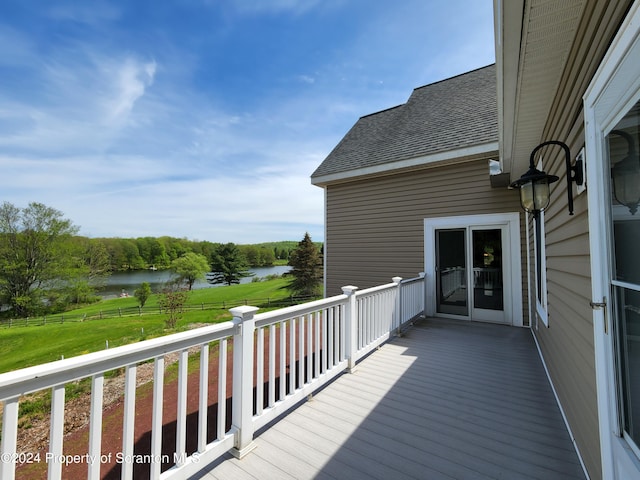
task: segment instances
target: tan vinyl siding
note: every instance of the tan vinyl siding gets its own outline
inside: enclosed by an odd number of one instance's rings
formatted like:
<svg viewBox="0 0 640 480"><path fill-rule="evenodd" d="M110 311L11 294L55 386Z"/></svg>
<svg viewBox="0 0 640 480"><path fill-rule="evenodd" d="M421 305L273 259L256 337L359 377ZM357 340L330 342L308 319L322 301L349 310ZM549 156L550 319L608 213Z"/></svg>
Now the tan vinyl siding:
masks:
<svg viewBox="0 0 640 480"><path fill-rule="evenodd" d="M535 332L552 380L589 475L593 479L601 479L601 459L600 455L592 312L590 307L591 291L588 219L586 193L574 198L575 216L569 216L567 208L567 193L564 157L560 152L550 149L545 156L545 170L561 177L552 190L552 203L545 215L549 328L540 323ZM582 106L582 97L628 7L629 2L605 2L589 1L585 9L583 19L554 102L542 140L559 139L569 144L573 160L584 145L584 124Z"/></svg>
<svg viewBox="0 0 640 480"><path fill-rule="evenodd" d="M416 277L424 268L424 218L465 215L516 212L520 211L517 193L506 188L491 188L488 173L488 158L456 164L327 186L326 229L325 253L327 266L326 273L327 295L339 294L343 285L354 285L363 288L389 282L394 275L406 278ZM526 263L521 270L526 273Z"/></svg>

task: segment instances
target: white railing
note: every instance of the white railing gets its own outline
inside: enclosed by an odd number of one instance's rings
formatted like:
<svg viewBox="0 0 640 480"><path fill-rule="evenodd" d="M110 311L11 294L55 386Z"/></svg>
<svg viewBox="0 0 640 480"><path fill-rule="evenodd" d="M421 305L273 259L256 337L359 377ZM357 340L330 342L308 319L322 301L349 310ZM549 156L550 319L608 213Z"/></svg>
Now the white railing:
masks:
<svg viewBox="0 0 640 480"><path fill-rule="evenodd" d="M502 285L502 268L477 268L477 267L473 269L474 277L474 288L486 288L487 290L491 290L495 288L500 288Z"/></svg>
<svg viewBox="0 0 640 480"><path fill-rule="evenodd" d="M460 290L466 287L466 276L464 267L450 267L452 268L443 269L440 273L440 290L442 298L446 299Z"/></svg>
<svg viewBox="0 0 640 480"><path fill-rule="evenodd" d="M425 273L421 272L419 277L403 280L401 281L402 287L400 291L400 317L405 323L424 313L425 307L425 300L426 296L425 291ZM396 326L401 329L404 324L401 324Z"/></svg>
<svg viewBox="0 0 640 480"><path fill-rule="evenodd" d="M62 479L64 465L77 459L86 464L88 479L98 479L104 463L114 464L123 479L132 479L141 458L146 462L144 475L156 479L183 478L196 472L228 451L240 457L252 450L254 433L344 371L353 371L357 361L424 310L424 276L404 281L396 276L391 283L360 291L354 286L344 287L341 295L278 310L257 314L257 307L243 306L231 309L232 321L112 349L11 372L0 375L0 399L3 404L2 431L0 454L0 479L11 480L16 479L16 466L25 459L46 462L49 479ZM49 445L49 452L37 454L18 452L19 407L22 396L50 388L52 393ZM84 378L91 378L91 398L88 451L84 452L63 452L65 401L65 385ZM107 372L124 368L122 445L115 455L102 443L103 417L103 391ZM136 374L142 364L153 361L151 451L141 452L136 448L134 430L136 413ZM163 444L163 409L165 385L165 355L178 354L175 445ZM187 388L189 353L199 356L197 427L188 425L187 395L194 393ZM209 418L212 401L208 395L213 383L217 394L217 406L213 418ZM227 391L227 356L232 354L232 392ZM218 368L215 378L209 376L210 352L217 356ZM195 447L187 448L187 438L196 438ZM226 402L231 392L231 412L226 411Z"/></svg>

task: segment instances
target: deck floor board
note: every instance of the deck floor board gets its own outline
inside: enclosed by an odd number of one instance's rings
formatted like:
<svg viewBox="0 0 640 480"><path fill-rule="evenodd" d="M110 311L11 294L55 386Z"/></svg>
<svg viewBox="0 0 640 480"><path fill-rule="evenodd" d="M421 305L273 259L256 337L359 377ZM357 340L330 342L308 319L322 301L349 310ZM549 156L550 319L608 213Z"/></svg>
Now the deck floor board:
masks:
<svg viewBox="0 0 640 480"><path fill-rule="evenodd" d="M441 319L428 319L418 323L402 337L395 338L360 362L355 373L342 375L326 388L256 437L256 450L241 460L226 456L193 478L249 480L253 478L338 479L516 479L585 479L584 474L554 398L530 332L526 329Z"/></svg>

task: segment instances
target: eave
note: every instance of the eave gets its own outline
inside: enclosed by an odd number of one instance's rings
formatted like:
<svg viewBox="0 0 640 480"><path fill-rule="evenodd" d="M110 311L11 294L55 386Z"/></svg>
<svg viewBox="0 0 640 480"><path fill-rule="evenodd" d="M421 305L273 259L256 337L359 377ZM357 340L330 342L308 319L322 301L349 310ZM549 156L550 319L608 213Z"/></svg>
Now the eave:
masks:
<svg viewBox="0 0 640 480"><path fill-rule="evenodd" d="M406 159L374 166L367 167L326 175L311 178L311 183L316 186L323 187L329 184L340 183L375 176L381 176L402 171L419 169L440 166L458 162L475 160L479 158L488 158L498 153L498 142L492 142L484 144L476 145L459 149L444 151L418 157Z"/></svg>
<svg viewBox="0 0 640 480"><path fill-rule="evenodd" d="M500 159L504 171L510 173L512 181L516 179L527 169L530 152L539 144L550 139L542 137L556 93L565 69L569 53L575 38L586 0L568 2L561 0L494 0L495 31L498 96Z"/></svg>

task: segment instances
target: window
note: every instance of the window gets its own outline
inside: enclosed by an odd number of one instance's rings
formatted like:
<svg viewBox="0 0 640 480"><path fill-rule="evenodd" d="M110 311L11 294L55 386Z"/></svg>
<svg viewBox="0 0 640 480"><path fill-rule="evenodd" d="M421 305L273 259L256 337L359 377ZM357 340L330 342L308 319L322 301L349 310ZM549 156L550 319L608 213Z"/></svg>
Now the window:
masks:
<svg viewBox="0 0 640 480"><path fill-rule="evenodd" d="M535 280L536 312L546 326L548 326L547 301L546 274L546 261L545 240L544 217L544 210L537 215L533 215L534 237L534 254Z"/></svg>
<svg viewBox="0 0 640 480"><path fill-rule="evenodd" d="M610 233L613 250L611 270L612 274L611 283L614 294L613 319L616 373L619 392L619 413L623 434L636 453L640 454L640 385L640 375L640 256L637 251L640 238L640 216L637 212L640 201L640 160L637 153L640 140L640 102L637 102L608 134L606 141L612 177L610 196Z"/></svg>
<svg viewBox="0 0 640 480"><path fill-rule="evenodd" d="M592 294L595 360L603 478L619 479L640 478L640 348L640 266L637 248L640 244L640 214L634 211L633 191L640 183L631 166L636 162L623 161L630 156L630 145L637 151L640 135L640 2L634 2L584 96L586 166L589 173L588 193L589 209L589 235L591 259Z"/></svg>

